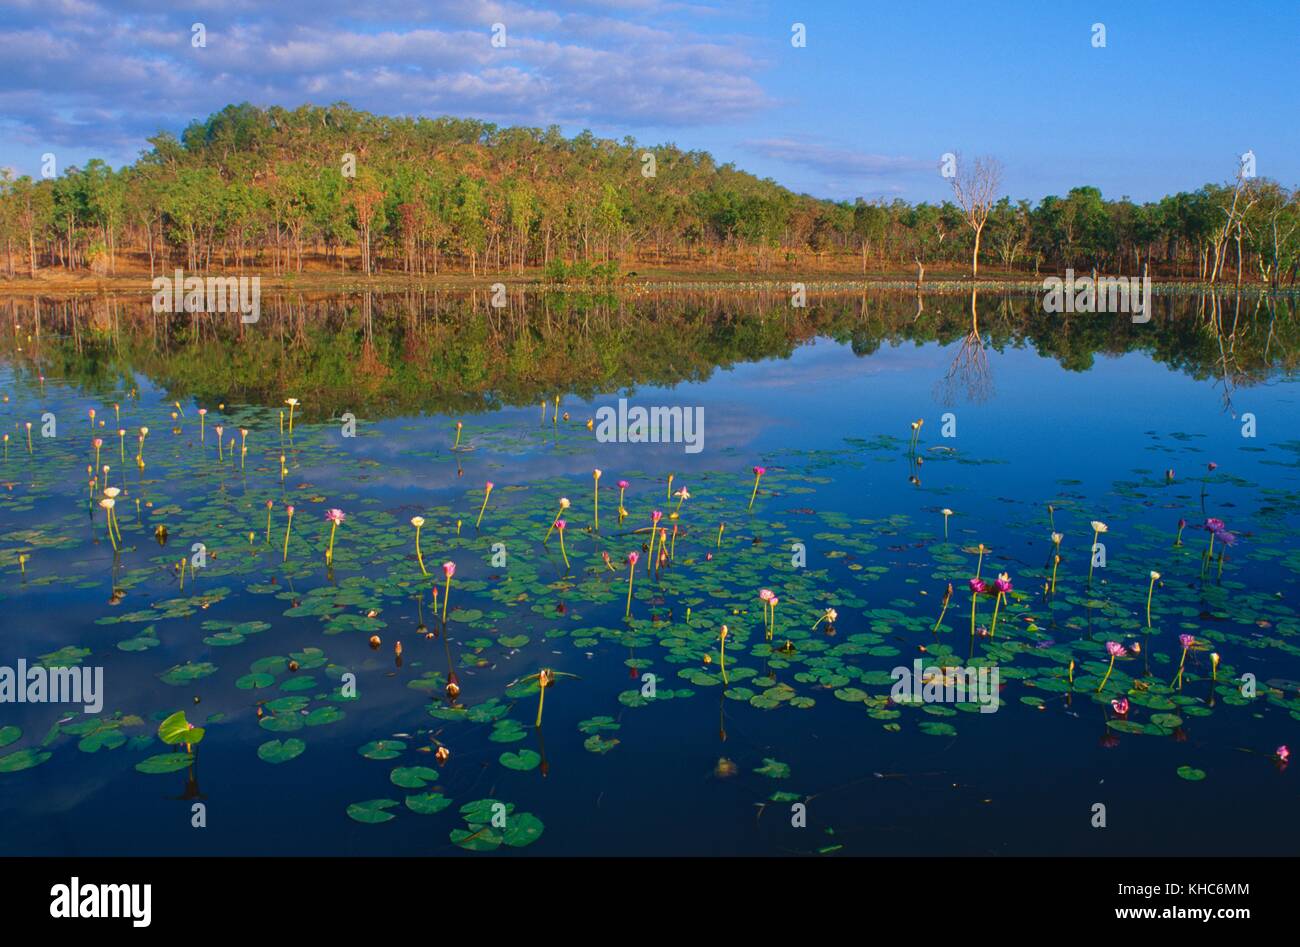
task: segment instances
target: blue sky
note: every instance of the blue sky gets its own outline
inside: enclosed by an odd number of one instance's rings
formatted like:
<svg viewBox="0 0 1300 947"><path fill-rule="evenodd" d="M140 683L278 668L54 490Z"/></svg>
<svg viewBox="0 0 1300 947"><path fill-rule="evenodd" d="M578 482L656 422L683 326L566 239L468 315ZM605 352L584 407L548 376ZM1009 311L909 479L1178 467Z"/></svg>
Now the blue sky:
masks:
<svg viewBox="0 0 1300 947"><path fill-rule="evenodd" d="M547 125L710 151L718 158L818 197L940 199L949 193L935 167L943 152L995 156L1003 163L1005 192L1033 199L1083 183L1140 200L1230 177L1242 151L1254 151L1260 175L1300 185L1300 135L1295 70L1300 4L1293 2L1214 4L1192 0L988 2L770 2L623 0L604 2L389 0L193 0L188 4L142 0L0 0L0 164L36 175L43 152L54 152L61 168L99 155L116 165L132 160L155 130L173 131L232 102L287 106L340 101L387 114L467 115L507 124ZM806 26L807 46L795 49L790 42L792 23ZM191 23L207 27L207 47L191 47ZM505 48L490 44L492 24L506 24ZM1092 46L1093 23L1105 24L1106 48Z"/></svg>

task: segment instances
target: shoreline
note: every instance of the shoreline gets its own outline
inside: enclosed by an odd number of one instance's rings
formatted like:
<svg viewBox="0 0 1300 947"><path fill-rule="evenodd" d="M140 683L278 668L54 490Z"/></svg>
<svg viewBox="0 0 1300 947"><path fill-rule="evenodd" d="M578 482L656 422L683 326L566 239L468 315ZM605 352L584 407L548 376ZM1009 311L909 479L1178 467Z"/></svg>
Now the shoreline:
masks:
<svg viewBox="0 0 1300 947"><path fill-rule="evenodd" d="M887 275L855 277L844 274L789 274L780 276L715 272L630 275L609 281L553 282L536 273L478 276L463 274L429 276L336 274L321 272L286 275L220 272L191 275L260 278L262 290L280 294L296 292L337 293L490 290L501 283L510 291L628 295L684 291L747 293L758 292L790 293L792 284L801 283L806 291L839 294L875 291L929 295L952 295L977 290L995 293L1038 293L1047 290L1042 283L1053 275L1011 274L974 280L956 275L923 280ZM141 274L114 276L60 274L52 277L0 277L0 298L57 295L153 295L152 277ZM1300 296L1300 286L1277 287L1260 284L1209 283L1196 280L1152 278L1151 289L1159 295L1189 295Z"/></svg>

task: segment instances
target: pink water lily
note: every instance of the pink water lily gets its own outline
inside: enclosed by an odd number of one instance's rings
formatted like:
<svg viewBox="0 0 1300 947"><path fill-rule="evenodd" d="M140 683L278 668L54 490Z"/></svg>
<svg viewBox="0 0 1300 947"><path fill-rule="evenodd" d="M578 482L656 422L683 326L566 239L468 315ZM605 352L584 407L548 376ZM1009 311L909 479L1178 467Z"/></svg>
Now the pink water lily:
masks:
<svg viewBox="0 0 1300 947"><path fill-rule="evenodd" d="M1125 716L1131 707L1128 700L1125 696L1120 698L1112 700L1111 703L1113 709L1118 716Z"/></svg>
<svg viewBox="0 0 1300 947"><path fill-rule="evenodd" d="M1196 639L1190 634L1183 633L1178 637L1183 650L1177 675L1176 682L1181 690L1184 669L1187 653L1196 643Z"/></svg>
<svg viewBox="0 0 1300 947"><path fill-rule="evenodd" d="M761 478L768 470L762 466L754 466L752 469L755 477L753 489L749 503L748 509L752 510L753 504Z"/></svg>
<svg viewBox="0 0 1300 947"><path fill-rule="evenodd" d="M567 570L569 569L569 562L567 558L567 553L564 540L564 535L567 524L566 520L562 519L556 519L555 525L559 535L560 545L562 554Z"/></svg>
<svg viewBox="0 0 1300 947"><path fill-rule="evenodd" d="M331 508L325 514L325 519L332 524L330 534L329 544L327 548L326 559L327 564L332 564L332 557L334 541L338 525L342 524L346 518L343 511L336 508Z"/></svg>
<svg viewBox="0 0 1300 947"><path fill-rule="evenodd" d="M637 551L633 551L628 554L627 559L630 566L628 582L628 588L627 603L625 613L625 619L630 619L630 612L633 590L633 585L636 571L635 567L639 557Z"/></svg>
<svg viewBox="0 0 1300 947"><path fill-rule="evenodd" d="M452 561L445 561L442 566L446 579L445 591L443 597L442 620L445 627L446 622L447 604L448 604L451 580L456 570L456 564Z"/></svg>
<svg viewBox="0 0 1300 947"><path fill-rule="evenodd" d="M1275 753L1279 761L1286 763L1290 757L1289 748L1285 745L1281 745L1276 749Z"/></svg>
<svg viewBox="0 0 1300 947"><path fill-rule="evenodd" d="M1106 641L1105 646L1106 650L1110 656L1110 663L1107 672L1097 690L1099 694L1104 688L1113 670L1114 663L1116 658L1123 656L1127 653L1123 645L1118 642L1112 641Z"/></svg>
<svg viewBox="0 0 1300 947"><path fill-rule="evenodd" d="M988 585L984 580L977 578L971 578L969 581L969 586L973 594L980 594L984 593L989 589Z"/></svg>

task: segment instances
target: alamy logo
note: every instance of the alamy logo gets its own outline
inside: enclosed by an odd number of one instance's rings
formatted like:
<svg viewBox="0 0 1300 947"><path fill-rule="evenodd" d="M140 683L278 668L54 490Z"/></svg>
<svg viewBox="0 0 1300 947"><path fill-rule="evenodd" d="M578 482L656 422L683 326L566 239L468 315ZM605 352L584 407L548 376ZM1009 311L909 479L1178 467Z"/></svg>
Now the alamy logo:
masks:
<svg viewBox="0 0 1300 947"><path fill-rule="evenodd" d="M169 312L212 313L239 312L243 323L256 323L260 318L260 277L210 277L184 276L182 269L176 269L174 277L158 276L153 281L153 310L157 313Z"/></svg>
<svg viewBox="0 0 1300 947"><path fill-rule="evenodd" d="M1065 280L1058 277L1048 277L1043 280L1043 289L1046 293L1042 304L1046 313L1132 313L1132 323L1144 323L1150 321L1151 281L1149 277L1119 277L1101 276L1095 281L1090 277L1076 278L1073 269L1067 268Z"/></svg>
<svg viewBox="0 0 1300 947"><path fill-rule="evenodd" d="M912 668L898 666L890 673L895 681L890 697L895 703L979 703L981 713L995 712L1000 706L999 667L923 667L921 659L915 659Z"/></svg>
<svg viewBox="0 0 1300 947"><path fill-rule="evenodd" d="M704 406L684 407L654 406L648 409L640 406L629 408L626 399L620 398L617 409L611 406L603 406L596 411L596 440L601 443L683 443L687 454L699 453L703 448Z"/></svg>
<svg viewBox="0 0 1300 947"><path fill-rule="evenodd" d="M26 659L19 659L16 667L0 666L0 703L81 703L85 713L100 713L103 705L103 667L57 667L49 668L39 665L29 667Z"/></svg>
<svg viewBox="0 0 1300 947"><path fill-rule="evenodd" d="M151 884L81 884L78 877L73 876L69 884L56 884L51 889L50 915L54 918L130 918L135 928L149 927L151 920Z"/></svg>

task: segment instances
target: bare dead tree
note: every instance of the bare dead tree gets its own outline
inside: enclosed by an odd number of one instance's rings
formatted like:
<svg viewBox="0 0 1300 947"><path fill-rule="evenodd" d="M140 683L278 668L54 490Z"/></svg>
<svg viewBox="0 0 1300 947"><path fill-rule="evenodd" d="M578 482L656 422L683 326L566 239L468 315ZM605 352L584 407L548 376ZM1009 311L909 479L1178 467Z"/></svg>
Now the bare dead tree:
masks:
<svg viewBox="0 0 1300 947"><path fill-rule="evenodd" d="M974 234L972 261L972 279L977 276L981 236L992 206L1000 192L1003 171L1001 163L993 157L981 157L965 163L958 155L956 172L950 180L956 200Z"/></svg>
<svg viewBox="0 0 1300 947"><path fill-rule="evenodd" d="M977 304L977 292L972 288L971 303L971 329L963 339L945 376L935 387L935 394L946 407L956 403L959 389L965 389L966 398L973 403L985 403L994 393L992 376L978 323Z"/></svg>

